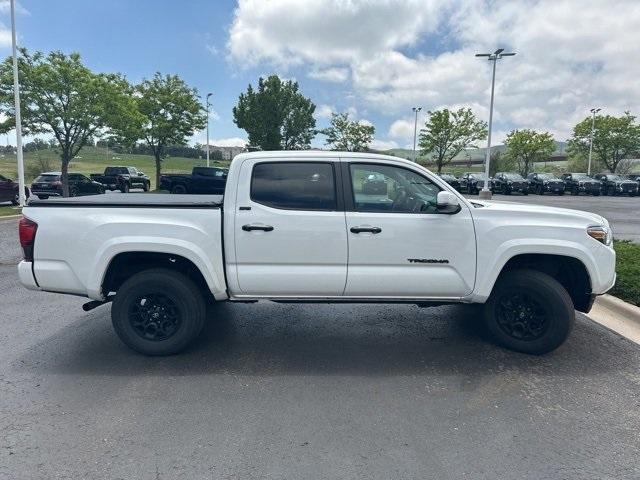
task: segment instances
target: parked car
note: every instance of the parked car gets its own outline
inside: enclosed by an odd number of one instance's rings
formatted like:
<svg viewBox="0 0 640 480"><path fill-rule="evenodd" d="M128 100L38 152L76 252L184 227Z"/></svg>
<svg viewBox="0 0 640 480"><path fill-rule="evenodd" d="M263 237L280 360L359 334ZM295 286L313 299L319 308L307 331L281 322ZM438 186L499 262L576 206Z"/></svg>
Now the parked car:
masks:
<svg viewBox="0 0 640 480"><path fill-rule="evenodd" d="M460 183L460 191L465 193L477 195L484 187L485 180L486 176L483 172L467 172L459 179ZM489 183L488 187L491 192L493 189L493 183L491 178L489 178Z"/></svg>
<svg viewBox="0 0 640 480"><path fill-rule="evenodd" d="M127 193L130 189L139 188L149 192L150 186L150 178L143 173L139 171L134 167L111 166L106 167L103 174L90 174L92 180L103 185L105 189L112 190L119 190L123 193Z"/></svg>
<svg viewBox="0 0 640 480"><path fill-rule="evenodd" d="M529 192L543 195L548 192L553 194L564 195L565 189L565 184L561 179L550 173L541 173L535 172L528 174L527 179L529 186Z"/></svg>
<svg viewBox="0 0 640 480"><path fill-rule="evenodd" d="M52 197L63 196L61 177L61 172L46 172L37 177L31 185L32 194L41 199L45 199ZM101 194L105 192L104 187L100 183L93 181L85 175L77 173L68 173L69 193L70 197Z"/></svg>
<svg viewBox="0 0 640 480"><path fill-rule="evenodd" d="M111 315L116 334L132 349L150 355L172 354L183 350L201 331L207 316L207 302L221 301L336 302L412 303L424 306L457 303L483 304L482 320L493 338L504 346L526 353L542 354L559 347L569 335L577 310L588 313L596 295L604 294L615 283L615 256L608 220L593 213L531 205L467 200L441 179L416 163L390 156L348 152L288 151L243 153L233 158L224 195L190 196L132 194L30 201L19 227L24 259L18 266L19 279L26 288L90 297L86 311L113 300ZM361 179L372 172L384 175L390 187L385 198L361 194Z"/></svg>
<svg viewBox="0 0 640 480"><path fill-rule="evenodd" d="M169 174L161 175L159 189L168 191L174 194L223 194L227 178L228 170L220 167L202 167L198 166L193 168L191 174Z"/></svg>
<svg viewBox="0 0 640 480"><path fill-rule="evenodd" d="M640 188L640 174L636 174L638 173L634 174L629 174L625 177L628 179L637 182Z"/></svg>
<svg viewBox="0 0 640 480"><path fill-rule="evenodd" d="M500 193L508 195L515 192L519 192L527 196L529 192L529 183L520 174L512 172L498 172L493 178L493 193Z"/></svg>
<svg viewBox="0 0 640 480"><path fill-rule="evenodd" d="M602 186L601 182L592 178L585 173L564 173L561 177L565 185L565 191L569 192L573 195L578 195L581 193L597 196L601 194L601 190Z"/></svg>
<svg viewBox="0 0 640 480"><path fill-rule="evenodd" d="M442 174L438 174L442 179L455 189L455 190L460 191L460 183L459 179L452 174L444 173L440 173Z"/></svg>
<svg viewBox="0 0 640 480"><path fill-rule="evenodd" d="M601 182L602 186L602 194L613 196L626 194L630 196L638 196L638 182L633 180L628 179L616 174L611 174L601 173L594 176L595 179Z"/></svg>
<svg viewBox="0 0 640 480"><path fill-rule="evenodd" d="M19 201L19 184L11 179L4 176L0 174L0 202L10 202L14 205L18 205ZM25 197L29 198L30 193L28 188L25 185Z"/></svg>

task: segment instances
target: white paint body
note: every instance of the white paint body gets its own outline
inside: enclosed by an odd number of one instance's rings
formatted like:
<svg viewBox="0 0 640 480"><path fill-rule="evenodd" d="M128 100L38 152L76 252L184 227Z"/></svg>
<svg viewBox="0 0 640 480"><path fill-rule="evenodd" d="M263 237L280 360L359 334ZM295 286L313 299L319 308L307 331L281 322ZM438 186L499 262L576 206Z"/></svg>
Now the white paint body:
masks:
<svg viewBox="0 0 640 480"><path fill-rule="evenodd" d="M38 224L33 261L19 264L19 279L27 288L85 296L97 300L103 300L102 283L111 260L121 252L161 252L185 257L199 269L214 297L219 300L267 299L436 301L482 303L488 298L502 268L514 256L522 254L550 254L568 256L580 260L589 272L592 294L603 294L615 283L615 254L612 248L589 237L585 230L591 226L609 226L605 219L597 215L579 211L502 202L470 202L438 177L419 165L399 158L370 154L307 151L303 152L261 152L237 155L230 167L222 209L71 207L26 207L23 214ZM300 161L361 162L400 166L412 170L458 198L461 210L454 214L363 213L352 211L312 211L275 209L250 200L250 182L253 165L262 161ZM354 226L377 226L383 230L378 234L349 232ZM273 231L242 231L242 225L259 224L274 226ZM449 263L409 263L411 258L442 259Z"/></svg>

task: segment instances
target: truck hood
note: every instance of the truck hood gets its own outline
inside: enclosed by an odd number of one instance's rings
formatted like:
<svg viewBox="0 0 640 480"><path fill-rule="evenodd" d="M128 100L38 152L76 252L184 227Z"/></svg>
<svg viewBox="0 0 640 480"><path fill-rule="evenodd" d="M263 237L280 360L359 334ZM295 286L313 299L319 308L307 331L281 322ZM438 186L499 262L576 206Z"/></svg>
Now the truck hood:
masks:
<svg viewBox="0 0 640 480"><path fill-rule="evenodd" d="M586 224L593 225L608 225L607 220L602 216L589 212L570 209L520 203L503 201L495 201L475 200L469 200L474 207L481 206L481 208L486 208L490 211L501 212L507 214L518 214L545 215L561 217L571 217L575 219L580 219L584 220Z"/></svg>

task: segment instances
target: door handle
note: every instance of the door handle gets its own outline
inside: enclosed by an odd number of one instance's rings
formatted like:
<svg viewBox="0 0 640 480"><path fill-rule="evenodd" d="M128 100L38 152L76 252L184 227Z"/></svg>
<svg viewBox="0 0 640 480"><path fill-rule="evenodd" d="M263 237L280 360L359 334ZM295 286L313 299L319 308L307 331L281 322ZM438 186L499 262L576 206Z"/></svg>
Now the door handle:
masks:
<svg viewBox="0 0 640 480"><path fill-rule="evenodd" d="M242 228L243 231L251 231L256 230L268 232L275 230L273 226L265 225L257 225L250 224L246 225L243 225Z"/></svg>
<svg viewBox="0 0 640 480"><path fill-rule="evenodd" d="M382 229L379 227L351 227L350 230L352 233L356 233L357 234L365 232L370 233L377 234L382 232Z"/></svg>

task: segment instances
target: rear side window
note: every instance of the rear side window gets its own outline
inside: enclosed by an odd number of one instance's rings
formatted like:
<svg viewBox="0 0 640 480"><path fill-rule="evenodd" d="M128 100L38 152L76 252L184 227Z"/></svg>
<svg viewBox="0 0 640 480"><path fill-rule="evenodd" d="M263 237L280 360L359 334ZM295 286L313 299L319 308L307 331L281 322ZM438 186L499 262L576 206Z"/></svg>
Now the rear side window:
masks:
<svg viewBox="0 0 640 480"><path fill-rule="evenodd" d="M331 163L309 162L273 162L256 164L253 169L250 194L253 201L276 208L298 210L336 210L336 194L333 167Z"/></svg>
<svg viewBox="0 0 640 480"><path fill-rule="evenodd" d="M35 180L35 182L52 183L60 180L60 176L56 175L39 175Z"/></svg>
<svg viewBox="0 0 640 480"><path fill-rule="evenodd" d="M107 167L105 170L105 175L110 176L110 175L127 174L129 173L128 169L124 167Z"/></svg>

